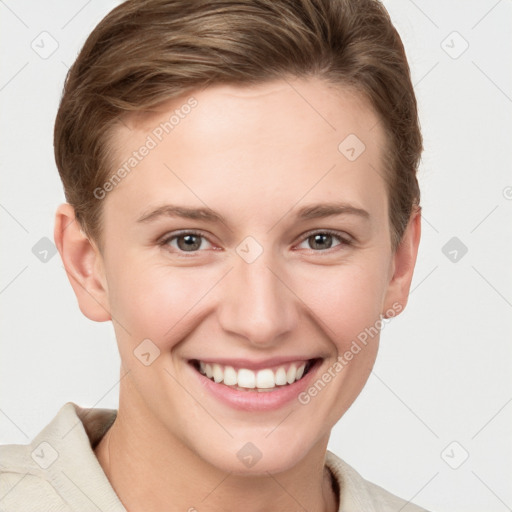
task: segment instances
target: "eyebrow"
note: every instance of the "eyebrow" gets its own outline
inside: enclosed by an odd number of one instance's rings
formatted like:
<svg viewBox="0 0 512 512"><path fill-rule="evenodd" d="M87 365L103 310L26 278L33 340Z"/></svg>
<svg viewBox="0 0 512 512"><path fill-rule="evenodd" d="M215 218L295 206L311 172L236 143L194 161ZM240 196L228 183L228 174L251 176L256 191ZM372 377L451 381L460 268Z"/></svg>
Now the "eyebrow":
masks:
<svg viewBox="0 0 512 512"><path fill-rule="evenodd" d="M220 222L225 223L224 217L209 208L194 208L172 205L163 205L147 213L142 214L136 222L149 222L161 217L176 217L197 220L204 220L212 222Z"/></svg>
<svg viewBox="0 0 512 512"><path fill-rule="evenodd" d="M302 207L297 213L297 218L303 220L307 220L339 215L353 215L358 216L366 220L370 218L370 214L365 210L361 208L358 208L346 203L334 202L336 203L325 203Z"/></svg>
<svg viewBox="0 0 512 512"><path fill-rule="evenodd" d="M162 217L174 217L207 221L215 223L222 223L227 224L225 218L220 214L209 208L193 208L167 204L143 214L138 218L137 222L142 223L147 223ZM358 208L346 203L335 202L331 203L321 203L302 207L296 212L295 217L299 220L309 220L341 215L352 215L360 217L366 220L370 219L370 214L364 209Z"/></svg>

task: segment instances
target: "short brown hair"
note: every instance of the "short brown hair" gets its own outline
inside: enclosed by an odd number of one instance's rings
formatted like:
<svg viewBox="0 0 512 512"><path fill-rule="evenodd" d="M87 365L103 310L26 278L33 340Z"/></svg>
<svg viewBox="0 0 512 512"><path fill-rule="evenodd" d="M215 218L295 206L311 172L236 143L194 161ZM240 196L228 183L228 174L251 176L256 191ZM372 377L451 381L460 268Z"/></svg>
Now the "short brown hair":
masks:
<svg viewBox="0 0 512 512"><path fill-rule="evenodd" d="M422 149L422 140L410 72L402 42L382 4L376 0L128 0L110 12L91 33L67 76L55 126L54 140L56 161L68 202L75 208L76 216L86 234L96 241L100 242L102 205L92 192L104 183L113 172L108 142L114 127L130 112L143 111L189 91L213 84L253 85L286 76L301 77L315 76L333 84L352 88L365 97L378 114L388 139L384 162L389 201L389 216L393 247L397 246L420 195L416 174Z"/></svg>

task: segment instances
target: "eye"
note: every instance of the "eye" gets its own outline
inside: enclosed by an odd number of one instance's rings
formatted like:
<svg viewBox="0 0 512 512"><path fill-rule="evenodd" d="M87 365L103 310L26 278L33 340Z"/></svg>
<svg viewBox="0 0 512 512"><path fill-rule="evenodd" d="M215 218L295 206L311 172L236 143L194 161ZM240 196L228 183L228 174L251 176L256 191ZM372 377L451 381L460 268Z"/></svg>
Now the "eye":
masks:
<svg viewBox="0 0 512 512"><path fill-rule="evenodd" d="M184 253L192 253L207 249L213 249L212 245L205 236L198 232L192 231L181 231L183 232L174 233L162 239L160 245L168 248L171 247L173 252ZM347 246L352 244L352 239L347 235L328 230L324 230L306 234L305 238L298 247L304 249L308 249L317 252L324 252L337 246ZM303 244L308 244L308 247L303 247Z"/></svg>
<svg viewBox="0 0 512 512"><path fill-rule="evenodd" d="M348 236L344 236L336 232L326 230L322 231L319 231L305 235L306 237L299 247L309 249L316 251L324 251L340 245L350 245L351 241ZM310 247L301 247L303 243L307 243Z"/></svg>
<svg viewBox="0 0 512 512"><path fill-rule="evenodd" d="M169 246L179 252L197 252L202 249L212 248L210 243L202 234L192 231L185 231L180 233L176 233L163 239L160 243L163 246ZM206 244L210 247L205 247Z"/></svg>

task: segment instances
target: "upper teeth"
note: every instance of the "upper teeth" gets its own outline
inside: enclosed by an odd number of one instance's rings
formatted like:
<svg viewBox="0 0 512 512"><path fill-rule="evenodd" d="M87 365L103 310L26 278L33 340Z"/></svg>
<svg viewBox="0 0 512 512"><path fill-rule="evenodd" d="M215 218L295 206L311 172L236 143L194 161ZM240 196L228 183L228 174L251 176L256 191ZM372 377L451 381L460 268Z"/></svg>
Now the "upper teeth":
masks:
<svg viewBox="0 0 512 512"><path fill-rule="evenodd" d="M255 371L246 368L236 369L231 366L226 366L215 363L211 364L200 361L199 364L201 373L212 379L217 383L223 383L229 386L236 386L249 389L268 389L290 384L302 378L306 364L305 362L289 364L288 369L284 366L273 369L268 368Z"/></svg>

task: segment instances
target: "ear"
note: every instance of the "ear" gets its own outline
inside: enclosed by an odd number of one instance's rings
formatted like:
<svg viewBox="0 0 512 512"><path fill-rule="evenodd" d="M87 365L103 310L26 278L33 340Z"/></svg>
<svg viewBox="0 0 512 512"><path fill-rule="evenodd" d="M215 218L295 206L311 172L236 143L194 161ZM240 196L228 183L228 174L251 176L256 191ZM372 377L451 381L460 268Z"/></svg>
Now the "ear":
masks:
<svg viewBox="0 0 512 512"><path fill-rule="evenodd" d="M416 207L412 213L402 238L393 256L391 271L391 279L389 283L384 304L384 311L391 309L398 314L404 309L407 303L418 251L421 234L421 207ZM397 304L401 306L397 310Z"/></svg>
<svg viewBox="0 0 512 512"><path fill-rule="evenodd" d="M56 246L59 252L72 287L77 298L80 309L85 316L92 320L100 322L111 320L108 303L108 292L104 272L103 259L98 248L83 232L75 216L74 208L69 204L65 203L58 207L55 217L54 237Z"/></svg>

